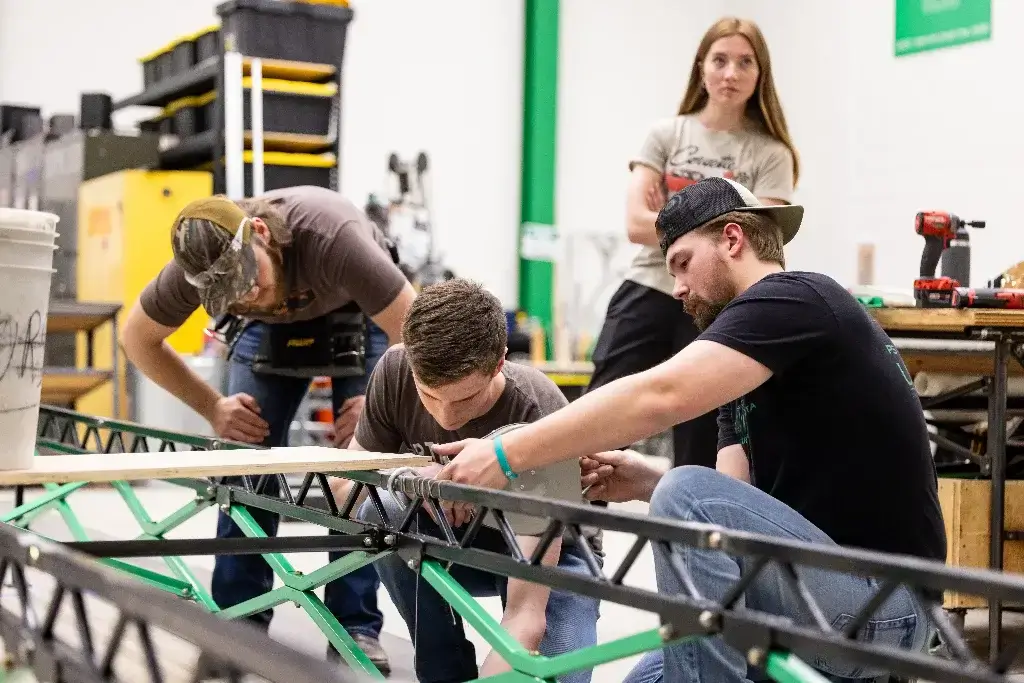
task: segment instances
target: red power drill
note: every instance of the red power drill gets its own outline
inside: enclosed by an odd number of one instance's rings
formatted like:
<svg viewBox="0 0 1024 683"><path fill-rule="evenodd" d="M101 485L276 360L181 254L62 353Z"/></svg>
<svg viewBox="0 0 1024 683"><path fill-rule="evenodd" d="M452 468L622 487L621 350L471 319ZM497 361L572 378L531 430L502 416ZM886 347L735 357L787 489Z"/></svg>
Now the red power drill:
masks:
<svg viewBox="0 0 1024 683"><path fill-rule="evenodd" d="M990 308L1013 309L1024 309L1024 289L955 287L952 292L951 305L957 308Z"/></svg>
<svg viewBox="0 0 1024 683"><path fill-rule="evenodd" d="M951 305L953 290L962 284L953 278L935 276L938 264L943 252L948 248L951 240L966 234L965 227L985 228L985 221L965 221L952 213L940 211L923 211L916 214L915 223L915 232L925 238L925 247L922 253L920 265L920 277L914 281L914 292L917 305L921 307L947 307Z"/></svg>

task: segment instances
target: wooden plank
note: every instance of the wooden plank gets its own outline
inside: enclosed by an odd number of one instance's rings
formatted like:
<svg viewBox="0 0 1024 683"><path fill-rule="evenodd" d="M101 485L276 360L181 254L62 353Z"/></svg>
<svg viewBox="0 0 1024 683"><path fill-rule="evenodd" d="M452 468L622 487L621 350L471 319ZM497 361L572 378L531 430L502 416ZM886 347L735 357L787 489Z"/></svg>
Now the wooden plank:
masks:
<svg viewBox="0 0 1024 683"><path fill-rule="evenodd" d="M890 307L892 308L866 308L886 331L949 332L964 332L970 328L985 327L1008 328L1015 329L1024 328L1024 311L1017 310Z"/></svg>
<svg viewBox="0 0 1024 683"><path fill-rule="evenodd" d="M987 480L973 480L950 478L939 478L939 499L943 514L947 538L947 564L956 567L987 569L989 561L991 482ZM1024 531L1024 481L1006 481L1004 526L1006 530ZM1024 541L1004 541L1003 570L1008 573L1024 574ZM946 591L943 605L948 609L963 609L985 607L988 601L982 597Z"/></svg>
<svg viewBox="0 0 1024 683"><path fill-rule="evenodd" d="M333 472L379 470L405 466L424 466L431 462L430 457L407 454L386 454L318 446L276 448L144 453L83 454L42 456L36 457L32 470L0 470L0 485L25 485L49 483L126 481L133 480L184 478L312 472L329 473Z"/></svg>

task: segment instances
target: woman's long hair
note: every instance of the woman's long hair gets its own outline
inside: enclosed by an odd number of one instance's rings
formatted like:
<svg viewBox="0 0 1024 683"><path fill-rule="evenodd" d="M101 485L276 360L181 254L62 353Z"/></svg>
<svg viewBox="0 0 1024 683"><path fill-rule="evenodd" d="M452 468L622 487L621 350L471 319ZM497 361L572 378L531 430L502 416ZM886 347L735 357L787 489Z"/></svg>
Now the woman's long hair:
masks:
<svg viewBox="0 0 1024 683"><path fill-rule="evenodd" d="M758 26L753 21L731 17L727 17L719 20L708 29L701 41L694 58L686 91L679 108L678 115L692 114L701 111L708 103L708 93L703 86L702 67L712 44L721 38L739 34L747 39L753 48L759 67L758 83L753 94L747 103L746 112L748 117L760 123L769 135L788 147L793 157L793 181L795 186L799 177L799 156L790 136L779 98L774 84L768 47Z"/></svg>

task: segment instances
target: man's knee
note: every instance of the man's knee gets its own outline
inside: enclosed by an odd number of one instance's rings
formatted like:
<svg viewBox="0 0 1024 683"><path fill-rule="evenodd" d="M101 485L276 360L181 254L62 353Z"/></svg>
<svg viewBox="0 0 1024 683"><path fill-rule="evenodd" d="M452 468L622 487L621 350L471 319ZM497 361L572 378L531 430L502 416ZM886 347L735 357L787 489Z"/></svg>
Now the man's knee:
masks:
<svg viewBox="0 0 1024 683"><path fill-rule="evenodd" d="M655 488L650 501L650 515L674 519L693 520L694 510L702 501L712 497L719 497L731 487L741 482L710 468L697 465L688 465L671 469L663 476Z"/></svg>
<svg viewBox="0 0 1024 683"><path fill-rule="evenodd" d="M404 507L387 490L377 489L383 512L387 517L387 523L396 524L400 522L404 512ZM385 523L381 516L381 512L372 497L368 496L358 509L356 513L356 519L362 522L378 525Z"/></svg>

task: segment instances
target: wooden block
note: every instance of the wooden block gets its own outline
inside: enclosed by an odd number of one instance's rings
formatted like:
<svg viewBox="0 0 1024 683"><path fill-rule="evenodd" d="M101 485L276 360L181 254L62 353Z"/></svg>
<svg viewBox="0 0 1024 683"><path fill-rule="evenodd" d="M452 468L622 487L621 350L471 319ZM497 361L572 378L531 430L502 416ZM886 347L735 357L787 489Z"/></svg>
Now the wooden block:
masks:
<svg viewBox="0 0 1024 683"><path fill-rule="evenodd" d="M31 470L0 470L0 485L22 485L77 482L105 482L125 480L185 478L291 473L361 471L387 469L405 466L419 467L431 463L430 457L407 454L388 454L314 446L277 448L143 453L87 454L37 456Z"/></svg>
<svg viewBox="0 0 1024 683"><path fill-rule="evenodd" d="M988 569L989 565L991 482L987 480L971 480L951 478L939 478L939 498L942 509L947 539L947 564L956 567ZM1004 526L1005 530L1024 530L1024 481L1006 481ZM1004 541L1003 554L1003 568L1006 573L1024 574L1024 541ZM987 600L981 596L967 595L947 591L944 597L944 607L948 609L961 609L987 607Z"/></svg>

